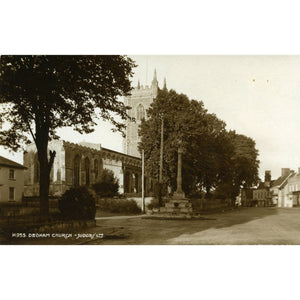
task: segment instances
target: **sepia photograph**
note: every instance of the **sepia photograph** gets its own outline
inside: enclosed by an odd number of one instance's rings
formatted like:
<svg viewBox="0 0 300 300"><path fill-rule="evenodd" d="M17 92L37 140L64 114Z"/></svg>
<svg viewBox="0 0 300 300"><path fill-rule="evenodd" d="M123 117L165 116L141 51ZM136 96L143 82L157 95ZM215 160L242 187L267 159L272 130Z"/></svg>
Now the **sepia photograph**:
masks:
<svg viewBox="0 0 300 300"><path fill-rule="evenodd" d="M0 205L1 222L0 243L4 245L300 245L300 143L299 138L300 56L286 55L90 55L0 55L1 108Z"/></svg>
<svg viewBox="0 0 300 300"><path fill-rule="evenodd" d="M29 300L78 299L205 299L209 300L298 299L300 227L300 164L299 118L300 76L299 10L296 1L238 1L234 0L182 1L59 1L16 0L1 3L0 76L0 272L1 298Z"/></svg>

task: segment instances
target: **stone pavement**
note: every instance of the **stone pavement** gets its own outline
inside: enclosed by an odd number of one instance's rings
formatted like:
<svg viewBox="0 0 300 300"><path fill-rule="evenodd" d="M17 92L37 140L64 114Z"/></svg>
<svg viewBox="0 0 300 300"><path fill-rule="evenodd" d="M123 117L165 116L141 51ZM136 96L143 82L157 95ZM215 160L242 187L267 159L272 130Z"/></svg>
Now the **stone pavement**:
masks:
<svg viewBox="0 0 300 300"><path fill-rule="evenodd" d="M248 208L241 208L231 211L209 215L211 219L207 220L154 220L144 219L110 220L102 220L101 225L103 228L113 226L123 226L125 238L120 240L105 240L91 241L90 244L100 244L151 245L271 245L300 245L300 208L260 208L250 207Z"/></svg>
<svg viewBox="0 0 300 300"><path fill-rule="evenodd" d="M250 207L248 208L241 208L221 213L211 214L208 219L190 220L160 220L144 219L141 215L137 216L122 216L97 218L96 223L97 226L80 232L81 235L74 235L70 238L57 237L55 238L38 238L15 239L12 244L37 245L122 245L271 245L300 245L300 208L260 208Z"/></svg>

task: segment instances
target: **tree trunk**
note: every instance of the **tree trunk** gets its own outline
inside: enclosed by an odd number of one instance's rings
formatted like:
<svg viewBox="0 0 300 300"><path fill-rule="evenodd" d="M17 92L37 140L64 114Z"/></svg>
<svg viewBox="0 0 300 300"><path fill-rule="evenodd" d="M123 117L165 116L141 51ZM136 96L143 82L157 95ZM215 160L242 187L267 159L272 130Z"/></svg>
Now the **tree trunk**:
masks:
<svg viewBox="0 0 300 300"><path fill-rule="evenodd" d="M49 216L49 195L50 173L48 167L48 157L47 152L48 142L46 139L39 142L37 146L40 167L40 214L42 219L47 219Z"/></svg>
<svg viewBox="0 0 300 300"><path fill-rule="evenodd" d="M37 146L38 155L40 166L40 185L39 189L40 199L40 215L43 220L45 220L49 218L49 195L50 177L50 173L53 163L55 156L55 151L50 151L50 158L48 162L48 138L44 139L42 139L38 141Z"/></svg>
<svg viewBox="0 0 300 300"><path fill-rule="evenodd" d="M40 164L40 214L42 218L43 219L47 219L49 216L49 192L50 178L48 168L48 162L43 159L43 160Z"/></svg>

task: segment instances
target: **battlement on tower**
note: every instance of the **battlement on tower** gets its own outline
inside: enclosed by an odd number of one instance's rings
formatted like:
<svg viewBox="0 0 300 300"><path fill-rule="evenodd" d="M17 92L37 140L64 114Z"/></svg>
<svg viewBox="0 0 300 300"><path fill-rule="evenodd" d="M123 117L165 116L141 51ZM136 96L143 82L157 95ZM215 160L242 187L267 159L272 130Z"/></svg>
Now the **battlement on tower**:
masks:
<svg viewBox="0 0 300 300"><path fill-rule="evenodd" d="M139 125L144 117L147 119L147 110L150 106L153 101L157 96L158 90L158 82L156 73L155 69L153 79L150 86L146 85L145 86L141 85L139 81L136 87L131 90L131 95L125 97L124 102L125 105L131 108L127 112L130 117L135 119L135 123L129 119L128 119L126 123L126 136L123 142L123 152L129 155L140 157L140 154L138 150L138 145L140 141L140 138L138 134L139 129ZM165 87L165 80L164 85Z"/></svg>
<svg viewBox="0 0 300 300"><path fill-rule="evenodd" d="M139 88L137 87L131 90L131 95L128 97L145 97L149 96L149 97L153 95L156 91L152 87L146 86L140 86Z"/></svg>

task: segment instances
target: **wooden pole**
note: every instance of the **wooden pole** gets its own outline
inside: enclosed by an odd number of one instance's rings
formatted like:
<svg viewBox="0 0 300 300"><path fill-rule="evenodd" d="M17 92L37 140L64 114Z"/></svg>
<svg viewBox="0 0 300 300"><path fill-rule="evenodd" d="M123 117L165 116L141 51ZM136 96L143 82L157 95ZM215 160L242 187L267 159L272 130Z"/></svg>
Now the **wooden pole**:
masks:
<svg viewBox="0 0 300 300"><path fill-rule="evenodd" d="M159 205L161 208L162 204L162 183L163 165L163 147L164 139L163 135L164 129L164 124L163 113L161 116L161 137L160 154L160 163L159 180Z"/></svg>
<svg viewBox="0 0 300 300"><path fill-rule="evenodd" d="M142 212L145 213L145 203L144 188L144 178L145 176L144 171L145 173L144 166L144 148L142 151Z"/></svg>

